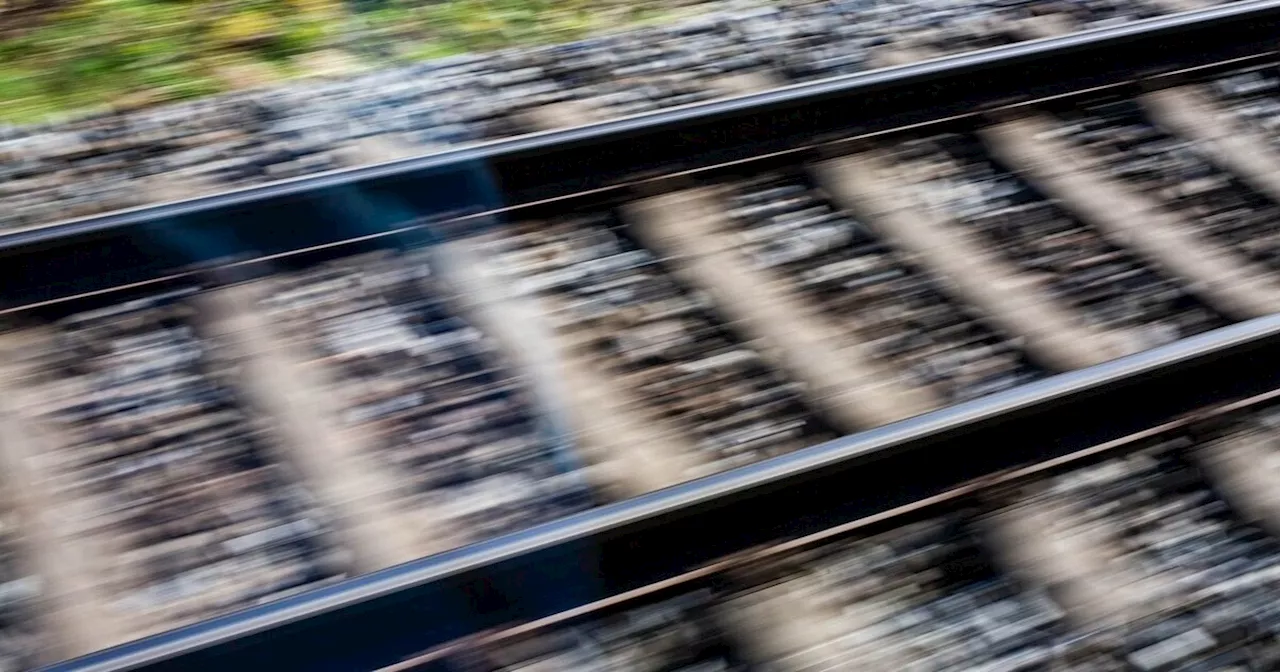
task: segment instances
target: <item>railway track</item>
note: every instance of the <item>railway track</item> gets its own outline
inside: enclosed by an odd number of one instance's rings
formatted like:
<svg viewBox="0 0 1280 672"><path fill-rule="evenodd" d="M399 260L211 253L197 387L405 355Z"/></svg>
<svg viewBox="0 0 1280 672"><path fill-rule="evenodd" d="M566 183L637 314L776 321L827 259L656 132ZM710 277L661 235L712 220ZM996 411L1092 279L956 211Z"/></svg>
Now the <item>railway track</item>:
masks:
<svg viewBox="0 0 1280 672"><path fill-rule="evenodd" d="M1274 543L1256 524L1232 511L1204 475L1218 460L1204 455L1218 447L1232 453L1272 418L1272 394L1208 415L1214 427L1187 425L1133 435L1052 466L1011 473L880 519L861 521L756 550L573 612L461 639L384 670L516 669L536 663L574 668L585 660L626 660L642 649L676 670L720 665L727 669L891 669L904 665L990 669L1232 669L1240 665L1271 666L1274 644L1264 625L1267 600L1246 597L1272 582ZM685 628L698 633L695 641L681 640ZM1086 533L1072 532L1071 525L1093 525ZM1032 541L1049 536L1052 546Z"/></svg>
<svg viewBox="0 0 1280 672"><path fill-rule="evenodd" d="M1269 634L1227 612L1245 580L1269 587L1276 506L1267 459L1277 378L1269 362L1280 343L1267 247L1273 150L1257 141L1245 157L1223 137L1264 137L1268 88L1239 86L1269 73L1271 2L965 56L716 103L0 236L6 303L0 430L18 509L39 517L24 544L43 576L53 657L83 656L49 669L205 669L251 659L289 669L507 669L555 639L563 667L585 640L626 657L624 641L660 634L623 631L668 609L690 614L708 664L836 670L858 658L884 615L932 610L963 640L971 605L989 608L990 651L922 638L917 625L882 634L918 660L876 659L876 666L1062 663L1173 670L1195 657L1248 654L1265 666ZM1124 520L1080 521L1082 500L1182 515L1235 574L1185 577L1169 541ZM1133 168L1119 132L1154 138L1157 160ZM871 576L912 592L909 604L865 588ZM1208 184L1193 200L1168 188L1183 173ZM1061 528L1058 557L1025 538ZM894 552L921 558L919 571L893 569ZM1211 615L1212 626L1171 626L1192 612ZM1097 592L1116 585L1118 613ZM641 607L647 618L606 615ZM1101 524L1106 535L1071 534Z"/></svg>
<svg viewBox="0 0 1280 672"><path fill-rule="evenodd" d="M902 2L843 2L729 3L712 1L700 3L703 14L666 27L652 27L559 46L478 54L381 70L360 76L315 80L150 109L99 112L55 124L11 128L0 124L1 192L12 206L0 216L0 228L20 227L206 193L407 156L465 143L516 135L544 125L574 126L594 116L621 116L709 100L757 89L762 78L781 85L859 72L902 61L911 50L950 53L1020 42L1061 32L1125 23L1223 3L1175 0L1067 5L1031 0L1001 6Z"/></svg>

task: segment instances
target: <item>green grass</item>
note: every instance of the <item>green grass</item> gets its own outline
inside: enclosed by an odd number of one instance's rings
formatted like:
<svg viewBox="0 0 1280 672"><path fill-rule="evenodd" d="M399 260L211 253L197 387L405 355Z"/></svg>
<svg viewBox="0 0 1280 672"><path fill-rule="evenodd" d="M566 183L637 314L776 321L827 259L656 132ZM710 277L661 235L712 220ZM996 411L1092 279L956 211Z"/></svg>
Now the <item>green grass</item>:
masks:
<svg viewBox="0 0 1280 672"><path fill-rule="evenodd" d="M321 50L346 49L369 60L369 53L389 53L399 60L422 60L512 46L570 41L597 32L635 23L653 23L666 15L664 2L626 2L618 0L388 0L378 8L352 16L341 0L74 0L20 35L0 39L0 122L27 123L64 113L109 106L134 106L188 99L304 74L303 57Z"/></svg>
<svg viewBox="0 0 1280 672"><path fill-rule="evenodd" d="M203 96L237 86L231 73L247 65L267 77L287 71L292 58L325 46L340 17L333 2L275 1L205 2L197 0L77 0L25 33L0 40L0 121L29 122L58 113L113 104L137 105Z"/></svg>

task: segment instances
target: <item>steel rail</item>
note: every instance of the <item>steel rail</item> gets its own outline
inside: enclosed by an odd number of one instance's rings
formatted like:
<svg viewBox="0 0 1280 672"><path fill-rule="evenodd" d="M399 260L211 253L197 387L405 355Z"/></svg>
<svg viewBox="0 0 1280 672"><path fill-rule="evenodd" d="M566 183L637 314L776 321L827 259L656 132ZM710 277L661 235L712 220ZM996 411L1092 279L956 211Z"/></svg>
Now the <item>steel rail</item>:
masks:
<svg viewBox="0 0 1280 672"><path fill-rule="evenodd" d="M172 275L175 268L221 255L251 253L267 256L400 228L423 217L454 213L502 212L509 207L631 186L646 180L789 152L849 138L1141 82L1151 86L1170 86L1186 78L1275 58L1280 30L1280 0L1255 0L1058 37L1043 39L567 129L499 140L404 160L334 172L0 234L0 309Z"/></svg>
<svg viewBox="0 0 1280 672"><path fill-rule="evenodd" d="M52 666L55 671L204 670L268 661L273 669L327 669L332 662L364 669L392 663L437 644L516 621L534 620L678 575L769 540L803 536L942 494L963 484L1013 470L1026 469L1172 421L1210 405L1228 403L1280 388L1280 315L1227 327L1099 366L1067 374L584 513L487 542L402 565L319 590ZM679 545L680 538L699 538L697 548ZM358 662L343 657L362 646Z"/></svg>
<svg viewBox="0 0 1280 672"><path fill-rule="evenodd" d="M806 106L815 102L860 95L881 87L913 86L922 80L976 73L978 69L1045 60L1052 61L1068 55L1155 37L1177 37L1189 29L1202 30L1220 25L1280 21L1280 0L1256 0L1191 11L1126 24L929 59L920 62L824 79L816 82L784 86L766 91L628 116L579 126L478 143L419 156L360 167L341 169L188 199L68 220L0 234L0 246L22 245L72 232L83 233L143 221L162 220L294 196L319 189L357 185L385 178L467 164L501 161L525 154L538 154L552 160L567 146L588 142L610 141L622 137L634 140L657 129L690 126L746 113ZM1146 57L1129 63L1167 72L1172 62L1161 54L1159 58ZM1221 58L1213 53L1193 55L1190 61L1207 65ZM1275 50L1275 46L1259 51L1247 43L1248 55ZM1194 67L1178 58L1178 68ZM1242 42L1253 36L1251 31L1240 37Z"/></svg>
<svg viewBox="0 0 1280 672"><path fill-rule="evenodd" d="M801 552L814 549L849 536L867 534L898 525L905 519L942 511L987 492L1019 484L1127 452L1188 431L1206 423L1225 420L1280 400L1280 388L1240 400L1207 406L1156 426L1140 430L1121 437L1021 468L1012 469L959 484L936 495L821 530L798 538L770 543L760 548L747 550L672 577L585 605L530 622L468 636L381 668L376 672L412 672L464 648L490 646L603 613L645 603L655 596L693 583L776 562Z"/></svg>

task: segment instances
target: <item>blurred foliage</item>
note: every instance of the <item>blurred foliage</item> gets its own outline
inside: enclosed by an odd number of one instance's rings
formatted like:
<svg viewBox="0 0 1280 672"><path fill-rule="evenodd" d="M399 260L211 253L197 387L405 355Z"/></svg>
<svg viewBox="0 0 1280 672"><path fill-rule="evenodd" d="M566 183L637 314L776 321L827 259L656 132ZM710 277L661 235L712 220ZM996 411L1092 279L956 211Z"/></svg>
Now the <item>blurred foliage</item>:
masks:
<svg viewBox="0 0 1280 672"><path fill-rule="evenodd" d="M293 57L324 47L341 19L343 8L338 0L70 0L33 19L28 11L23 25L0 34L0 119L20 122L38 119L59 111L74 110L111 104L130 106L194 97L291 74Z"/></svg>
<svg viewBox="0 0 1280 672"><path fill-rule="evenodd" d="M595 32L629 24L654 14L653 3L612 0L455 0L448 2L425 3L408 0L390 0L360 15L372 31L387 44L412 45L431 54L481 51L517 45L571 41Z"/></svg>
<svg viewBox="0 0 1280 672"><path fill-rule="evenodd" d="M63 0L39 3L0 0L0 122L30 123L58 113L112 105L130 107L190 98L305 74L316 53L342 51L358 55L368 65L395 59L419 60L525 44L566 41L661 15L659 8L690 4L676 0L629 2L622 0L385 0L369 3L358 13L340 0Z"/></svg>

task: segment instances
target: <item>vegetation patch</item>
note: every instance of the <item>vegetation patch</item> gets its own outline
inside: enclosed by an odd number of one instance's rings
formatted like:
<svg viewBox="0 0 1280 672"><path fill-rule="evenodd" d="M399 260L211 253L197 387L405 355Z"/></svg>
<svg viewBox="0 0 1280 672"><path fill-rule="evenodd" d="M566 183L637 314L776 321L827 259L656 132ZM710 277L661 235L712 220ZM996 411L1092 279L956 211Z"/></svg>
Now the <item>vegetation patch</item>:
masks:
<svg viewBox="0 0 1280 672"><path fill-rule="evenodd" d="M345 53L370 66L522 45L571 41L592 33L659 18L684 2L623 2L619 0L455 0L431 2L396 0L350 4L335 0L61 0L54 2L0 0L0 122L30 123L61 113L107 107L132 107L187 99L308 74L318 54Z"/></svg>

